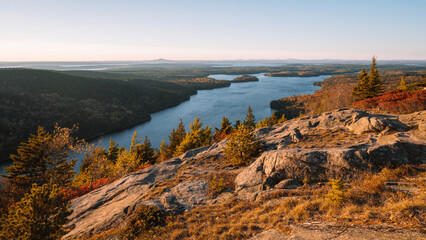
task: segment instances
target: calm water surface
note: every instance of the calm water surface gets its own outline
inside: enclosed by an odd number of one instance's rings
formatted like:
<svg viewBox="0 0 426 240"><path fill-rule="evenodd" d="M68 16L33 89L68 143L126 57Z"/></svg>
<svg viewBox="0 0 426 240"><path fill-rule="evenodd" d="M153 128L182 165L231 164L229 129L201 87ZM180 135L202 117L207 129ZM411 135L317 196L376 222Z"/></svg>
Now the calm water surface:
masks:
<svg viewBox="0 0 426 240"><path fill-rule="evenodd" d="M162 140L168 141L168 136L173 128L176 128L181 118L187 130L189 129L189 125L198 115L204 126L219 127L223 116L227 117L233 124L237 119L243 120L247 111L248 106L251 105L257 121L272 114L272 110L268 104L273 100L294 95L311 94L320 88L312 85L315 82L321 81L331 76L305 77L266 77L263 73L253 75L259 78L259 82L232 83L230 87L210 90L201 90L195 95L191 96L190 100L182 103L175 107L152 114L152 120L128 129L106 135L94 141L97 145L108 148L110 139L127 148L130 146L133 133L137 130L139 138L143 138L146 134L154 147L159 147ZM210 75L209 77L222 80L230 80L242 75Z"/></svg>
<svg viewBox="0 0 426 240"><path fill-rule="evenodd" d="M272 110L268 104L272 101L284 97L305 94L311 94L320 88L311 84L323 80L331 76L305 77L270 77L264 76L264 73L254 75L259 78L259 82L232 83L230 87L210 90L201 90L195 95L191 96L190 100L182 103L175 107L152 114L152 120L150 121L122 131L106 135L96 141L100 146L107 147L111 138L122 146L129 147L131 143L131 137L136 130L140 139L147 135L154 147L159 147L162 140L168 141L168 136L173 128L177 127L180 118L183 121L188 131L190 125L198 115L204 126L220 127L223 116L227 117L232 123L238 119L243 120L247 111L248 106L251 105L257 121L272 114ZM209 77L222 80L230 80L242 75L210 75Z"/></svg>

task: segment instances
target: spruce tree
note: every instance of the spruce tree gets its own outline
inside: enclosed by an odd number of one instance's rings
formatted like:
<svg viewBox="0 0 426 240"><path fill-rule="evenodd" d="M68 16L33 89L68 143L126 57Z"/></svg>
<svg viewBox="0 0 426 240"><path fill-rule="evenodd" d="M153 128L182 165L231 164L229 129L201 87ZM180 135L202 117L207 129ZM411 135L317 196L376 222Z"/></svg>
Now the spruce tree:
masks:
<svg viewBox="0 0 426 240"><path fill-rule="evenodd" d="M362 72L358 74L358 77L359 81L357 85L353 87L352 95L356 97L358 101L359 100L362 100L368 98L370 94L369 93L369 77L364 67L363 67L361 71Z"/></svg>
<svg viewBox="0 0 426 240"><path fill-rule="evenodd" d="M230 162L233 165L239 165L248 163L249 160L259 152L260 148L259 142L255 140L255 135L251 132L250 128L242 124L241 124L239 128L233 133L229 137L229 141L227 142L224 150L225 156Z"/></svg>
<svg viewBox="0 0 426 240"><path fill-rule="evenodd" d="M384 92L384 88L382 84L376 64L376 57L374 56L373 55L372 62L369 76L368 87L368 98L370 98L378 96L382 93Z"/></svg>
<svg viewBox="0 0 426 240"><path fill-rule="evenodd" d="M220 132L223 133L228 134L232 131L232 127L231 123L228 118L225 117L224 116L222 120Z"/></svg>
<svg viewBox="0 0 426 240"><path fill-rule="evenodd" d="M63 128L56 126L53 135L45 131L43 127L38 127L37 134L32 134L29 138L27 142L22 142L17 151L17 154L11 154L9 158L13 161L13 165L4 169L9 174L5 176L18 185L24 188L29 189L33 183L40 185L49 183L64 187L70 184L74 174L73 166L75 165L76 160L68 160L70 151L74 149L76 140L70 136L73 129Z"/></svg>
<svg viewBox="0 0 426 240"><path fill-rule="evenodd" d="M176 149L174 156L178 156L182 154L191 149L197 148L209 145L211 143L212 137L211 128L207 126L206 128L202 128L203 122L200 122L199 117L195 118L194 122L190 124L190 132L187 132L184 138L180 144Z"/></svg>
<svg viewBox="0 0 426 240"><path fill-rule="evenodd" d="M397 90L406 91L407 89L406 82L404 76L403 77L402 75L401 80L398 87L397 86Z"/></svg>
<svg viewBox="0 0 426 240"><path fill-rule="evenodd" d="M183 123L182 119L180 119L180 121L176 130L174 128L172 131L170 135L168 136L169 140L168 151L165 153L167 153L166 158L169 158L175 155L176 149L181 143L182 142L184 138L186 133L184 124Z"/></svg>
<svg viewBox="0 0 426 240"><path fill-rule="evenodd" d="M147 136L145 134L145 138L143 144L138 145L135 152L136 152L136 159L137 165L154 164L156 159L155 156L155 152L151 145L151 143Z"/></svg>
<svg viewBox="0 0 426 240"><path fill-rule="evenodd" d="M138 133L139 132L135 131L132 137L130 149L130 152L135 152L137 145L141 142L140 138L138 141L137 137Z"/></svg>
<svg viewBox="0 0 426 240"><path fill-rule="evenodd" d="M256 125L256 122L255 117L252 110L251 106L249 104L248 109L248 111L246 115L244 122L243 120L243 125L251 129L254 129Z"/></svg>
<svg viewBox="0 0 426 240"><path fill-rule="evenodd" d="M115 143L111 138L110 141L110 146L109 146L107 155L107 159L113 163L115 163L117 159L119 152L124 150L124 148L118 148L118 143Z"/></svg>
<svg viewBox="0 0 426 240"><path fill-rule="evenodd" d="M39 186L35 183L28 194L26 194L24 198L10 209L7 215L2 216L0 226L0 239L23 239L34 240L39 239L54 240L59 239L67 233L63 226L68 221L67 218L71 213L68 209L69 203L63 200L61 195L57 193L59 190L54 184L53 186L46 184Z"/></svg>

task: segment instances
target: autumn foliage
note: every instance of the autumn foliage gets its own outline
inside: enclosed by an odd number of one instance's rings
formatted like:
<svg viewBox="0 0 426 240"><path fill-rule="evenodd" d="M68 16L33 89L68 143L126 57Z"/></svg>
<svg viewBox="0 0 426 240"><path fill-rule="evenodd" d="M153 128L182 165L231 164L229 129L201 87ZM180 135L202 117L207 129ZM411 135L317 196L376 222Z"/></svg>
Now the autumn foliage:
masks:
<svg viewBox="0 0 426 240"><path fill-rule="evenodd" d="M60 191L60 194L62 194L64 200L71 200L84 195L92 191L108 184L118 179L119 178L103 178L88 184L85 184L79 187L75 187L64 189Z"/></svg>
<svg viewBox="0 0 426 240"><path fill-rule="evenodd" d="M396 91L389 92L380 96L360 101L354 102L353 107L360 109L375 109L383 111L391 112L396 113L407 113L424 110L426 109L426 90L412 91L402 91L398 90Z"/></svg>
<svg viewBox="0 0 426 240"><path fill-rule="evenodd" d="M141 166L140 166L134 170L134 172L145 169L152 166L153 165L143 165Z"/></svg>

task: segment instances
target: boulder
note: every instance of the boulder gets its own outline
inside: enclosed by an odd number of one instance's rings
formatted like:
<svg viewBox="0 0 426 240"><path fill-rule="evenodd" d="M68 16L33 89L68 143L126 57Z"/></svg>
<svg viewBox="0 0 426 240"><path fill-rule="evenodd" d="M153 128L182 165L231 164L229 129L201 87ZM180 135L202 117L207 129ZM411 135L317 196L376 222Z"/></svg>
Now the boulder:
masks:
<svg viewBox="0 0 426 240"><path fill-rule="evenodd" d="M385 118L373 117L366 116L354 122L348 126L348 129L356 134L361 134L371 132L380 132L385 131L385 132L393 130L396 131L403 131L407 130L407 128L403 123L398 120L389 118Z"/></svg>

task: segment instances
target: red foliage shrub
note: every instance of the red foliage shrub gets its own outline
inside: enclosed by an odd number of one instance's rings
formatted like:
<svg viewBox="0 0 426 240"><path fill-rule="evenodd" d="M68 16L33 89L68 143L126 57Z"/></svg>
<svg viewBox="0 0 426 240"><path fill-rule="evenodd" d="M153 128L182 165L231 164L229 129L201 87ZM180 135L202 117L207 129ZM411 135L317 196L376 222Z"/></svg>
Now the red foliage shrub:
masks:
<svg viewBox="0 0 426 240"><path fill-rule="evenodd" d="M118 179L119 178L105 178L94 181L90 184L85 184L79 187L75 187L61 190L60 192L63 196L64 201L66 201L71 200L84 195L92 191L108 184Z"/></svg>
<svg viewBox="0 0 426 240"><path fill-rule="evenodd" d="M144 165L140 166L134 170L134 172L145 169L146 168L153 166L151 165Z"/></svg>
<svg viewBox="0 0 426 240"><path fill-rule="evenodd" d="M408 113L422 110L426 110L426 90L412 91L398 91L400 90L386 93L380 96L373 98L367 99L353 103L353 107L360 109L376 109L390 112L399 113Z"/></svg>

